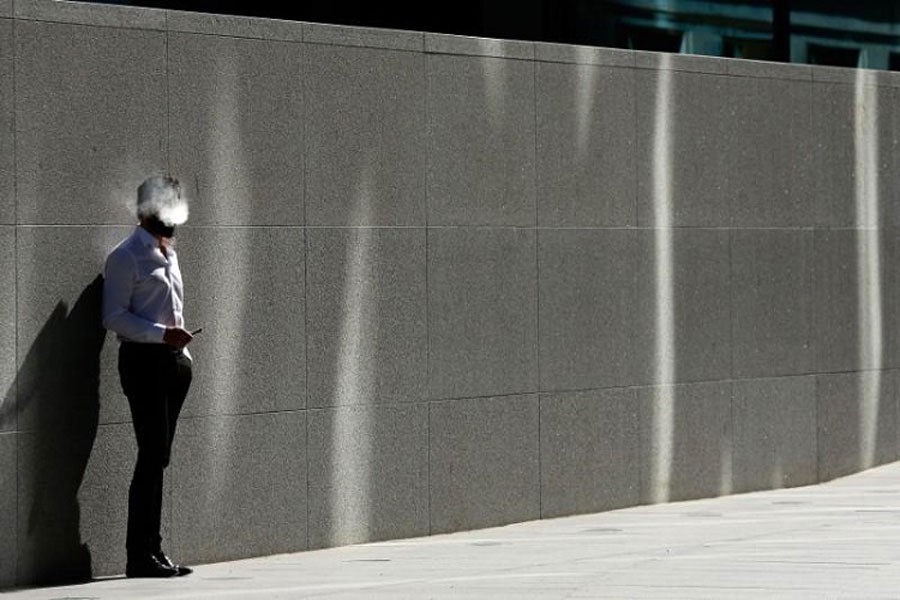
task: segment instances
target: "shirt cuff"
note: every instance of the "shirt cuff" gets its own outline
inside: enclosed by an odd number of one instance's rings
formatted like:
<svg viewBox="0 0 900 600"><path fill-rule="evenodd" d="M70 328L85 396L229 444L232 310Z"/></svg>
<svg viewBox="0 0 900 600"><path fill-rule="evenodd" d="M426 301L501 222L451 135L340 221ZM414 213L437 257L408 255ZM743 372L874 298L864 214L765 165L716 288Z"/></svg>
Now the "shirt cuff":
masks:
<svg viewBox="0 0 900 600"><path fill-rule="evenodd" d="M167 330L166 326L158 323L154 323L152 328L151 333L155 342L159 343L163 343L165 334Z"/></svg>

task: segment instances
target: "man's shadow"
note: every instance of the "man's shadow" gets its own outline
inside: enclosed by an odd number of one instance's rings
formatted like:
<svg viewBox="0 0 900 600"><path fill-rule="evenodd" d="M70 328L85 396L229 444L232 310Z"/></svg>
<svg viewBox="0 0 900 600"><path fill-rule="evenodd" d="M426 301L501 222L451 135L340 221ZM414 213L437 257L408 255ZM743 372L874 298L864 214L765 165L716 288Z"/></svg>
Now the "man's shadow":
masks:
<svg viewBox="0 0 900 600"><path fill-rule="evenodd" d="M0 427L11 422L18 413L19 449L18 470L19 516L18 539L18 584L78 582L89 580L92 574L90 549L81 540L78 493L96 436L99 418L100 357L106 334L101 322L102 276L98 275L82 292L69 312L64 302L59 302L29 350L2 405Z"/></svg>

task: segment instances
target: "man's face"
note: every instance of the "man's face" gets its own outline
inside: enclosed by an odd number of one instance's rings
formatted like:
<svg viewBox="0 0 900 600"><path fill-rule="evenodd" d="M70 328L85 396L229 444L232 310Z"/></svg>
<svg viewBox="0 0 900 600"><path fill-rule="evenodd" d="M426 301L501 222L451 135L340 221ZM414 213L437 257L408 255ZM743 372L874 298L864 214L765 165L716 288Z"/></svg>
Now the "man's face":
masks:
<svg viewBox="0 0 900 600"><path fill-rule="evenodd" d="M160 237L168 239L173 238L175 233L175 225L170 226L163 223L155 214L141 219L141 225L150 232Z"/></svg>

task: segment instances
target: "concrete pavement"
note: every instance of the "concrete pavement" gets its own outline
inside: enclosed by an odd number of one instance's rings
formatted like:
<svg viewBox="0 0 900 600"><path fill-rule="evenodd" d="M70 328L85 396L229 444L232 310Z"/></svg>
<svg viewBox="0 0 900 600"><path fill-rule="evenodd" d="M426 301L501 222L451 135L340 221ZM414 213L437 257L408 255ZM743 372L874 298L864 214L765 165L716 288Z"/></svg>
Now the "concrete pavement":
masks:
<svg viewBox="0 0 900 600"><path fill-rule="evenodd" d="M627 509L605 513L533 522L480 531L371 544L201 566L189 577L171 580L136 580L109 578L82 585L51 588L7 590L3 600L146 599L187 600L214 598L239 599L450 599L682 599L900 599L900 467L897 463L817 486Z"/></svg>

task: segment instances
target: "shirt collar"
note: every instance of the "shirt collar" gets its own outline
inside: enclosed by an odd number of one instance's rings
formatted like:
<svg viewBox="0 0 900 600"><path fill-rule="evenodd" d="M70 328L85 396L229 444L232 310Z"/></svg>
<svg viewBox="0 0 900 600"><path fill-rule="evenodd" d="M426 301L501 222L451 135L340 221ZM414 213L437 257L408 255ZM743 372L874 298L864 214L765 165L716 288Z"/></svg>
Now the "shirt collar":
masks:
<svg viewBox="0 0 900 600"><path fill-rule="evenodd" d="M174 255L175 257L175 251L173 248L169 248L164 255L159 246L159 240L151 233L139 225L135 230L134 234L141 246L149 250L158 254L163 258L170 261Z"/></svg>
<svg viewBox="0 0 900 600"><path fill-rule="evenodd" d="M135 233L137 239L143 247L150 249L159 249L159 241L156 237L141 226L137 226Z"/></svg>

